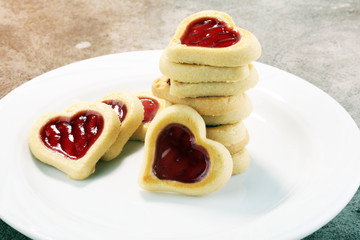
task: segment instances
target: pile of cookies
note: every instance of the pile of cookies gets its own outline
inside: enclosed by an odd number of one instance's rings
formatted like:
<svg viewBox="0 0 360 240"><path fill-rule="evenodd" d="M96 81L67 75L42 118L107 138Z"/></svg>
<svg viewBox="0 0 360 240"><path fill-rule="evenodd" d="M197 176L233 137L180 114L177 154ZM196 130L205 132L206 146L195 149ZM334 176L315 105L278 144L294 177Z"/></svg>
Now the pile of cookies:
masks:
<svg viewBox="0 0 360 240"><path fill-rule="evenodd" d="M153 96L150 91L146 91L135 93L124 91L117 91L108 94L97 101L91 102L83 102L72 104L62 111L50 112L41 116L32 124L28 139L30 150L35 157L46 164L53 166L67 174L71 179L81 180L86 178L94 172L96 163L101 159L105 161L109 161L115 159L122 151L124 146L129 139L144 141L147 130L154 117L167 106L166 101Z"/></svg>
<svg viewBox="0 0 360 240"><path fill-rule="evenodd" d="M153 82L152 89L153 94L174 104L181 104L191 106L203 117L207 127L207 137L223 144L229 151L233 159L233 174L237 174L245 170L249 166L250 158L246 148L249 138L247 130L242 121L249 116L252 110L252 104L245 92L256 85L259 79L256 69L251 63L261 56L261 47L256 37L251 33L243 29L236 27L231 17L224 13L215 11L203 11L190 16L180 23L173 38L161 57L159 66L163 76Z"/></svg>
<svg viewBox="0 0 360 240"><path fill-rule="evenodd" d="M93 102L84 102L71 105L62 111L46 113L38 118L31 126L28 140L31 152L37 159L66 173L70 178L79 180L87 178L95 171L96 164L100 159L107 161L115 159L122 151L124 146L129 139L145 141L144 159L139 176L139 185L146 190L155 191L176 192L189 195L203 195L218 190L226 184L232 175L240 173L248 167L250 160L246 147L249 141L249 135L243 121L252 112L252 104L245 92L256 85L259 78L255 68L251 63L261 56L261 47L255 36L246 30L236 27L231 17L224 13L213 11L203 11L184 19L179 26L173 38L161 57L160 70L164 75L153 82L152 91L133 93L122 91L113 92Z"/></svg>

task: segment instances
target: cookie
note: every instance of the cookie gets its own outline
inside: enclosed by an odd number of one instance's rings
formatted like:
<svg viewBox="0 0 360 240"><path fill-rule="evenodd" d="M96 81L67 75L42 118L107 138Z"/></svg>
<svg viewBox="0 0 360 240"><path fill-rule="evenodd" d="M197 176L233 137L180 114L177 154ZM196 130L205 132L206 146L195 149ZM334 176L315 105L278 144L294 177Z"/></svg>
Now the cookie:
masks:
<svg viewBox="0 0 360 240"><path fill-rule="evenodd" d="M152 89L153 94L158 97L166 100L174 104L180 104L187 105L192 107L202 115L221 115L229 113L238 110L244 111L248 111L248 106L246 103L250 101L245 93L240 93L242 94L232 96L216 97L209 97L187 98L181 98L174 96L170 94L170 87L168 79L164 76L157 79L153 82Z"/></svg>
<svg viewBox="0 0 360 240"><path fill-rule="evenodd" d="M215 115L201 115L205 122L207 126L214 126L228 124L232 124L236 123L245 119L251 114L252 110L252 105L249 98L246 98L246 101L241 109L221 115L213 116Z"/></svg>
<svg viewBox="0 0 360 240"><path fill-rule="evenodd" d="M141 102L136 95L129 92L123 91L116 91L118 92L113 92L105 96L98 101L111 106L117 114L121 122L120 131L116 140L114 143L106 152L102 157L102 160L108 161L113 159L117 157L121 152L124 146L129 139L142 123L144 116L144 111L143 106Z"/></svg>
<svg viewBox="0 0 360 240"><path fill-rule="evenodd" d="M86 178L95 171L95 165L101 157L115 141L119 133L121 124L117 115L110 106L98 102L93 103L78 103L69 107L63 111L47 113L38 118L31 126L28 140L30 149L33 155L41 161L56 168L65 173L72 179L81 180Z"/></svg>
<svg viewBox="0 0 360 240"><path fill-rule="evenodd" d="M241 120L240 122L233 124L222 125L213 127L207 127L206 130L206 134L207 138L217 141L224 145L229 151L232 155L242 150L248 144L249 140L249 135L247 130L245 126Z"/></svg>
<svg viewBox="0 0 360 240"><path fill-rule="evenodd" d="M143 189L151 191L157 191L174 192L189 195L204 195L216 191L226 184L231 176L233 161L229 152L223 145L217 142L206 138L206 134L205 123L199 114L192 108L184 105L173 105L158 113L151 123L145 138L144 158L139 176L139 184Z"/></svg>
<svg viewBox="0 0 360 240"><path fill-rule="evenodd" d="M214 82L192 83L186 83L180 82L176 80L170 79L170 94L181 98L188 97L195 97L218 96L228 96L237 95L248 90L256 85L259 79L256 69L255 69L251 63L249 66L250 74L244 79L238 81L230 82Z"/></svg>
<svg viewBox="0 0 360 240"><path fill-rule="evenodd" d="M170 105L170 103L163 99L157 97L152 94L151 91L142 91L135 93L135 94L141 102L143 106L144 112L144 117L140 125L130 138L131 140L144 141L147 130L152 120L158 112L162 111L164 108Z"/></svg>
<svg viewBox="0 0 360 240"><path fill-rule="evenodd" d="M261 54L261 47L259 41L252 33L240 28L236 27L231 17L224 13L216 11L203 11L194 14L184 19L179 25L171 41L165 50L166 56L170 62L181 63L216 66L223 67L233 67L245 65L259 58Z"/></svg>
<svg viewBox="0 0 360 240"><path fill-rule="evenodd" d="M190 64L186 64L170 62L167 58L165 54L163 53L160 59L159 68L162 74L172 79L176 80L180 82L188 83L211 82L236 82L245 78L249 75L249 65L244 65L237 67L217 67L205 65Z"/></svg>
<svg viewBox="0 0 360 240"><path fill-rule="evenodd" d="M232 175L240 174L241 173L245 171L248 167L250 163L250 157L249 153L246 148L245 148L240 151L234 154L232 154L233 164L233 170Z"/></svg>

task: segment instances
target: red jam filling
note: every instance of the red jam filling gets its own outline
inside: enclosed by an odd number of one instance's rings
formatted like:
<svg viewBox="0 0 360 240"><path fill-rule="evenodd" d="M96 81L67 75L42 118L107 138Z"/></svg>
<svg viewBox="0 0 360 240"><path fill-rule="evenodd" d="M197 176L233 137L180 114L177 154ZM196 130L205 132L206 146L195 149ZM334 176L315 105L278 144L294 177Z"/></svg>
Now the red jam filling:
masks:
<svg viewBox="0 0 360 240"><path fill-rule="evenodd" d="M141 101L144 108L144 118L142 122L143 123L147 123L152 121L156 114L159 108L159 104L155 99L146 97L139 97L140 101Z"/></svg>
<svg viewBox="0 0 360 240"><path fill-rule="evenodd" d="M187 27L184 33L181 38L181 43L190 46L209 47L213 48L217 48L228 47L233 45L240 41L241 37L238 31L234 29L229 27L226 23L215 18L199 18L190 23Z"/></svg>
<svg viewBox="0 0 360 240"><path fill-rule="evenodd" d="M106 100L102 102L108 105L110 105L117 114L118 115L121 122L125 119L127 112L127 108L125 104L123 102L114 100Z"/></svg>
<svg viewBox="0 0 360 240"><path fill-rule="evenodd" d="M155 156L152 170L155 176L163 180L172 180L187 183L195 183L201 181L208 173L210 163L207 151L203 147L196 144L194 136L188 128L180 124L168 124L160 133L157 139L156 145Z"/></svg>
<svg viewBox="0 0 360 240"><path fill-rule="evenodd" d="M101 133L104 126L104 118L98 113L90 111L82 111L70 118L62 117L58 117L51 120L45 125L44 125L40 131L40 136L42 141L46 147L70 159L75 160L79 159L85 155L88 150L94 143Z"/></svg>

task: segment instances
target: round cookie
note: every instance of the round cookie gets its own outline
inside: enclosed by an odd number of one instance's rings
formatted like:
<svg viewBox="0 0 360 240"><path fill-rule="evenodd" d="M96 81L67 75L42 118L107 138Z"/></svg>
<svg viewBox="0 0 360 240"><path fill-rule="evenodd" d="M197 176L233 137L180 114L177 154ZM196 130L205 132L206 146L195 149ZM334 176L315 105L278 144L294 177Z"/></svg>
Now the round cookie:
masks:
<svg viewBox="0 0 360 240"><path fill-rule="evenodd" d="M218 96L230 96L239 94L248 90L256 85L259 79L258 73L253 65L249 64L250 73L247 77L238 81L230 82L212 82L190 83L186 83L171 79L170 80L170 94L181 98L188 97L195 97Z"/></svg>
<svg viewBox="0 0 360 240"><path fill-rule="evenodd" d="M192 83L207 82L233 82L238 81L245 78L249 75L249 69L248 64L237 67L217 67L204 65L190 64L186 64L170 62L166 57L167 56L163 53L160 59L159 67L162 74L172 79L176 80L180 82Z"/></svg>
<svg viewBox="0 0 360 240"><path fill-rule="evenodd" d="M168 79L164 76L157 79L153 82L152 89L153 94L158 97L166 100L174 104L181 104L190 106L194 108L199 114L204 115L221 115L229 113L238 110L244 111L248 112L248 107L249 107L246 103L250 101L248 96L244 93L238 95L221 97L209 97L187 98L181 98L174 96L170 94L170 87Z"/></svg>
<svg viewBox="0 0 360 240"><path fill-rule="evenodd" d="M233 67L245 65L259 58L261 54L261 47L259 42L253 34L243 29L236 27L231 17L224 13L216 11L203 11L194 14L184 19L179 25L171 41L165 50L165 54L169 61L177 63L183 63L205 65L224 67ZM198 42L195 39L194 43L188 44L187 39L192 27L195 25L203 27L207 25L209 21L218 22L217 25L224 29L220 34L208 37L199 36ZM222 43L226 39L217 39L221 35L228 39L226 34L222 33L233 33L232 37L230 38L234 44L226 47L222 47L222 44L217 45L221 47L207 47L206 43L214 39L215 43ZM203 31L211 29L212 25L211 25ZM201 31L199 35L203 35Z"/></svg>
<svg viewBox="0 0 360 240"><path fill-rule="evenodd" d="M139 184L144 190L155 191L175 192L190 195L204 195L215 191L224 186L231 177L233 161L229 152L223 145L206 137L205 123L199 114L193 108L183 105L174 105L165 109L155 116L151 124L146 135L144 150L144 158L139 176Z"/></svg>
<svg viewBox="0 0 360 240"><path fill-rule="evenodd" d="M207 127L206 129L206 133L208 138L221 143L222 144L228 149L231 154L234 154L242 150L248 144L249 140L249 135L247 130L243 122L241 120L240 122L233 124L222 125L213 127Z"/></svg>
<svg viewBox="0 0 360 240"><path fill-rule="evenodd" d="M147 130L152 120L156 115L157 113L161 111L165 108L170 105L170 103L163 99L157 97L152 94L151 91L143 91L135 93L135 94L141 102L143 106L144 112L144 119L143 117L142 122L140 125L130 138L131 140L144 141Z"/></svg>
<svg viewBox="0 0 360 240"><path fill-rule="evenodd" d="M240 151L234 154L232 154L233 164L233 170L232 175L240 174L241 173L245 171L248 167L250 163L250 157L249 153L246 148L245 148Z"/></svg>
<svg viewBox="0 0 360 240"><path fill-rule="evenodd" d="M70 106L63 111L51 112L43 115L36 120L32 125L29 134L28 142L31 151L36 158L43 162L56 168L65 173L72 179L81 180L86 178L95 171L95 165L101 157L114 142L119 134L120 128L120 121L117 115L110 106L98 102L93 103L78 103Z"/></svg>
<svg viewBox="0 0 360 240"><path fill-rule="evenodd" d="M113 92L105 96L97 101L110 105L116 111L118 115L121 122L120 131L116 140L114 143L106 152L102 157L102 160L108 161L113 159L117 157L121 152L124 146L129 139L138 128L141 124L144 117L144 111L143 106L141 102L138 97L133 94L129 92L121 91L116 91L118 92Z"/></svg>

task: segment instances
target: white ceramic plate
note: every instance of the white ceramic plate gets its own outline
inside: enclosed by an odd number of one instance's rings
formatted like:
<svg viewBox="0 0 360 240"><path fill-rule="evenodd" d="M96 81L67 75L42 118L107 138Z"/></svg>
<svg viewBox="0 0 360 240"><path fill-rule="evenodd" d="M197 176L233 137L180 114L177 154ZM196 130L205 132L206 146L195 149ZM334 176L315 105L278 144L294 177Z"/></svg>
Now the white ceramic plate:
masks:
<svg viewBox="0 0 360 240"><path fill-rule="evenodd" d="M251 137L248 149L253 159L246 173L232 177L225 187L212 194L200 197L193 197L171 194L144 192L137 184L138 171L143 155L143 143L129 142L120 156L111 162L99 162L95 173L85 181L70 180L61 172L34 159L28 149L27 136L30 124L43 113L54 110L60 110L77 101L93 101L112 91L121 90L138 91L151 89L152 80L160 76L158 65L160 50L117 54L82 61L51 71L32 80L13 91L0 101L0 218L24 234L37 239L121 239L220 239L235 238L278 239L301 238L313 232L331 220L351 199L360 184L360 135L357 126L344 109L324 92L296 76L263 64L254 63L262 79L256 87L248 92L253 102L254 112L245 122Z"/></svg>

